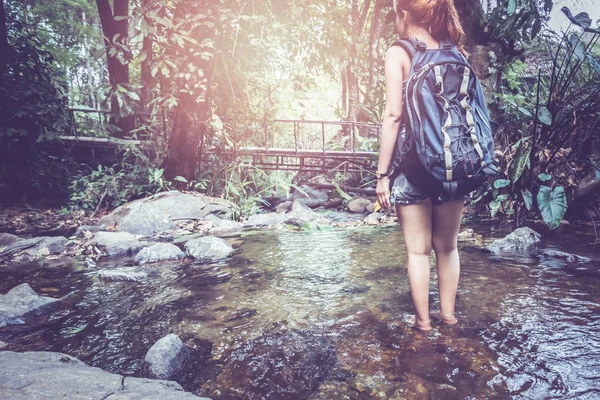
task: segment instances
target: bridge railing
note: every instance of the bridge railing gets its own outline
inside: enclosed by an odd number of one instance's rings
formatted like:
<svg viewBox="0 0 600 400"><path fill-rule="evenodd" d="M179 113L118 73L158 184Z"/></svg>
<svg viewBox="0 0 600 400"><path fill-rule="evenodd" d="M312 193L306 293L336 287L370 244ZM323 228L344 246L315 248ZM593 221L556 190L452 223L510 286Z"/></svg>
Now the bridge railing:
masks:
<svg viewBox="0 0 600 400"><path fill-rule="evenodd" d="M364 151L375 151L380 135L381 125L351 121L336 121L293 119L269 119L244 122L224 121L225 129L234 142L240 143L236 148L249 147L259 147L265 149L277 148L281 149L333 151L349 151L353 153ZM81 138L103 138L116 137L122 139L133 139L132 134L125 132L118 132L110 128L110 112L88 108L81 108L73 107L69 111L71 121L70 136ZM146 113L137 113L132 116L133 120L133 128L137 129L135 139L142 140L149 139L149 133L139 130L150 114ZM166 118L163 112L154 122L155 126L166 139L168 135ZM245 134L244 130L251 130L250 134ZM210 146L205 150L210 151Z"/></svg>
<svg viewBox="0 0 600 400"><path fill-rule="evenodd" d="M344 151L355 152L376 150L380 134L380 125L349 121L304 120L296 119L276 119L272 120L252 121L243 123L224 121L227 130L236 143L244 143L236 148L249 147L267 149L292 149L296 151L307 150L318 150L323 152L334 151ZM250 133L245 132L244 129L252 129Z"/></svg>
<svg viewBox="0 0 600 400"><path fill-rule="evenodd" d="M199 150L199 163L207 165L243 157L249 158L253 164L269 169L313 169L325 170L333 165L343 163L364 168L371 166L376 158L381 128L379 124L370 124L352 121L336 121L293 119L274 119L272 120L256 120L241 122L223 120L222 134L228 135L233 146L227 146L222 139L217 146L202 138ZM71 134L62 138L81 147L95 148L102 147L116 147L113 138L124 140L131 144L138 145L151 138L149 133L139 130L134 137L122 132L112 132L108 129L110 117L110 112L81 108L72 108L70 112L72 120ZM158 129L165 139L169 136L167 129L166 117L163 113L154 124L154 130ZM133 116L136 128L148 119L148 114L139 113Z"/></svg>

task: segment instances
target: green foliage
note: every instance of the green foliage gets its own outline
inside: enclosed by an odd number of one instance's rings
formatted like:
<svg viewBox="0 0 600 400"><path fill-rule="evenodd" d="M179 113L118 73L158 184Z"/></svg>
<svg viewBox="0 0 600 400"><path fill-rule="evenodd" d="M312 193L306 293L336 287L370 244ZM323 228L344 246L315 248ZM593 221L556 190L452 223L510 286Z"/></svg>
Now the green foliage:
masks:
<svg viewBox="0 0 600 400"><path fill-rule="evenodd" d="M522 189L522 191L521 191L524 202L524 204L527 210L531 210L533 205L533 196L529 189Z"/></svg>
<svg viewBox="0 0 600 400"><path fill-rule="evenodd" d="M96 5L94 1L80 0L58 0L54 1L32 0L4 0L7 13L8 37L19 37L25 32L33 33L38 39L37 48L53 55L52 68L67 77L70 83L69 96L73 103L84 104L96 109L98 104L97 93L97 87L103 83L105 63L103 56L103 39L99 27Z"/></svg>
<svg viewBox="0 0 600 400"><path fill-rule="evenodd" d="M261 207L266 204L262 197L288 194L292 186L291 177L283 171L265 171L255 167L242 160L226 167L212 177L220 177L223 189L223 197L232 202L234 206L225 217L238 221L243 221L251 215L260 211Z"/></svg>
<svg viewBox="0 0 600 400"><path fill-rule="evenodd" d="M514 157L513 162L511 166L509 175L511 180L515 182L519 181L523 173L530 165L531 141L531 137L521 138L513 147L516 147L516 153Z"/></svg>
<svg viewBox="0 0 600 400"><path fill-rule="evenodd" d="M65 130L67 124L66 113L67 100L66 95L66 84L63 76L52 67L53 58L49 53L39 49L38 39L34 36L17 38L11 48L11 53L5 55L7 63L6 67L2 70L2 84L0 88L0 116L2 123L0 130L0 140L15 139L26 136L34 141L39 142L54 138Z"/></svg>
<svg viewBox="0 0 600 400"><path fill-rule="evenodd" d="M499 199L500 195L496 191L494 201L489 205L492 215L509 215L510 205L516 213L517 222L521 223L529 212L539 212L550 229L554 229L559 226L580 180L595 172L586 162L600 145L595 134L600 128L600 73L593 68L597 60L597 42L600 37L600 30L590 28L591 21L585 12L573 17L568 8L563 6L563 11L572 22L572 27L562 34L547 33L550 52L534 43L526 54L529 62L536 63L537 68L528 68L524 61L517 61L504 71L502 92L495 97L506 114L506 120L499 140L515 144L506 151L502 161L504 173L511 181L510 185L503 186L506 182L502 180L503 189L508 198ZM531 69L537 72L537 78L527 74Z"/></svg>
<svg viewBox="0 0 600 400"><path fill-rule="evenodd" d="M537 202L539 209L544 221L551 230L555 229L560 226L561 221L567 209L567 200L564 188L561 185L553 189L547 186L542 185L539 190L537 197Z"/></svg>
<svg viewBox="0 0 600 400"><path fill-rule="evenodd" d="M8 187L20 191L17 195L24 196L52 192L56 192L64 175L60 161L57 162L46 154L45 147L46 143L56 138L67 130L66 97L66 84L63 76L53 68L52 57L49 53L39 49L39 39L34 35L15 37L7 54L3 54L0 64L0 122L0 182L8 183Z"/></svg>
<svg viewBox="0 0 600 400"><path fill-rule="evenodd" d="M70 208L89 210L97 210L103 207L113 209L127 202L173 188L172 183L165 180L163 176L163 169L155 168L146 155L133 147L124 147L121 152L123 162L108 167L100 165L88 172L82 173L75 177L70 186Z"/></svg>
<svg viewBox="0 0 600 400"><path fill-rule="evenodd" d="M548 20L548 15L552 8L553 0L499 0L492 9L493 2L488 2L488 8L485 22L492 37L496 42L500 43L507 54L514 53L518 53L525 43L535 38L541 32L544 22Z"/></svg>

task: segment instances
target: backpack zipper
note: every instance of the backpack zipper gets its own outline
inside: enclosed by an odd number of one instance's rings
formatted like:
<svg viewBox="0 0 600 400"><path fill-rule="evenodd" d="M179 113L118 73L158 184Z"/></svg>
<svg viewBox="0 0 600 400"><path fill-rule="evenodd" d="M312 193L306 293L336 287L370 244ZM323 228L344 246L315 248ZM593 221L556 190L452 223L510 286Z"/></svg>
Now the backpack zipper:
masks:
<svg viewBox="0 0 600 400"><path fill-rule="evenodd" d="M475 73L472 69L469 64L462 62L431 62L427 64L419 71L418 82L415 83L419 92L421 90L424 82L424 76L431 71L432 68L438 65L448 64L452 64L462 66L469 68L472 73ZM420 135L422 150L425 146L425 141L423 133L423 127L421 122L420 125ZM422 104L421 105L422 98L416 101L418 106L415 108L420 120L420 116L419 112ZM413 100L415 97L413 94Z"/></svg>
<svg viewBox="0 0 600 400"><path fill-rule="evenodd" d="M405 96L405 100L408 105L410 99L410 95L412 95L413 105L415 101L415 95L414 88L417 82L433 63L434 62L430 62L419 68L407 82L407 88ZM413 131L414 121L413 116L411 111L407 108L409 120L411 127L411 134ZM419 108L412 107L414 109L421 128L422 124ZM422 147L424 147L424 142L422 139Z"/></svg>
<svg viewBox="0 0 600 400"><path fill-rule="evenodd" d="M491 131L491 127L487 121L486 118L483 117L483 112L481 111L480 110L479 106L475 105L475 107L473 107L478 115L480 120L482 121L487 128Z"/></svg>

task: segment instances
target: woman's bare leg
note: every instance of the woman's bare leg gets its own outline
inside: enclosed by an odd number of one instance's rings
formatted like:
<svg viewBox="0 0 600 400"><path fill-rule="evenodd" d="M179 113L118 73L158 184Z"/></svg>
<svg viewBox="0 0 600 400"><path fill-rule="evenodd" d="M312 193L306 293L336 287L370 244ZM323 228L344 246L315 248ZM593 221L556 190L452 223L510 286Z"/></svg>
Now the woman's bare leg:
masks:
<svg viewBox="0 0 600 400"><path fill-rule="evenodd" d="M429 198L420 203L411 205L397 205L396 209L407 250L408 256L408 274L412 297L416 311L415 327L424 330L430 330L431 328L429 321L429 292L430 270L429 260L432 247L432 204Z"/></svg>
<svg viewBox="0 0 600 400"><path fill-rule="evenodd" d="M464 202L460 200L433 206L432 214L433 216L433 230L432 237L433 249L436 255L439 293L440 299L440 318L445 322L450 324L457 323L454 317L455 301L460 271L460 264L457 243Z"/></svg>

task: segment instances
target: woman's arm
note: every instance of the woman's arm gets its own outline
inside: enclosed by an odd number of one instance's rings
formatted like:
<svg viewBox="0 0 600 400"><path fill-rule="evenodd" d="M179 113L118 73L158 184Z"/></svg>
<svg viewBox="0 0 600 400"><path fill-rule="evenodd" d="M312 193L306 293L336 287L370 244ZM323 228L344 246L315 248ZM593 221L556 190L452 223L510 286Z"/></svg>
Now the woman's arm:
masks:
<svg viewBox="0 0 600 400"><path fill-rule="evenodd" d="M386 101L382 124L382 129L379 154L378 171L382 173L388 171L401 122L402 110L403 82L403 77L402 66L410 62L410 58L404 49L399 46L391 46L386 53L385 67L386 87ZM383 208L390 208L389 197L389 178L385 177L378 181L376 190L379 203Z"/></svg>

